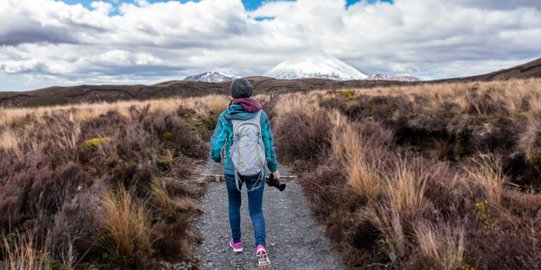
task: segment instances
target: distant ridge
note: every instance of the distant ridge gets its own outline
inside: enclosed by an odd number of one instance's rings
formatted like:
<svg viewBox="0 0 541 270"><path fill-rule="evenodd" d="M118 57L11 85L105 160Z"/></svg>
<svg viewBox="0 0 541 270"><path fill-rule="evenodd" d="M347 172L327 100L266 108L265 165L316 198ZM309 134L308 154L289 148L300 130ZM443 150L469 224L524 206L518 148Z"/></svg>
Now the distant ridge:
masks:
<svg viewBox="0 0 541 270"><path fill-rule="evenodd" d="M183 97L203 96L211 94L217 94L230 95L230 81L216 82L206 82L178 80L159 83L154 85L87 85L68 87L50 87L37 90L21 92L0 92L0 107L27 107L69 104L87 102L111 102L125 100L143 100L165 98L178 96ZM276 94L301 91L308 91L322 89L341 89L383 87L393 85L404 85L409 83L403 82L375 81L361 80L342 81L323 79L278 80L273 78L261 76L247 77L254 87L254 95L265 93Z"/></svg>

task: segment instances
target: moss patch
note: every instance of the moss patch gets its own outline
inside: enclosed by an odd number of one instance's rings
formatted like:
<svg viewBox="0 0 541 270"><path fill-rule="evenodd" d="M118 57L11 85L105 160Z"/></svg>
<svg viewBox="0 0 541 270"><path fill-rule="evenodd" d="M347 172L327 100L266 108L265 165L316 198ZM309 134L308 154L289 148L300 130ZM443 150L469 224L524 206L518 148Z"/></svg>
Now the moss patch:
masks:
<svg viewBox="0 0 541 270"><path fill-rule="evenodd" d="M80 144L80 151L84 153L95 150L101 145L110 141L110 138L104 137L106 138L101 138L97 137L99 138L94 138L87 140Z"/></svg>

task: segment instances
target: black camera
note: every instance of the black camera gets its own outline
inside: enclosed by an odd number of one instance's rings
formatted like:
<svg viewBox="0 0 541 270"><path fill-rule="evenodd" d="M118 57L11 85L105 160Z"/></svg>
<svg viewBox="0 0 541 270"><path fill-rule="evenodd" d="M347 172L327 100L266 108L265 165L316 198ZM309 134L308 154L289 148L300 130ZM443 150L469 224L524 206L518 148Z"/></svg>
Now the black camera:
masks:
<svg viewBox="0 0 541 270"><path fill-rule="evenodd" d="M266 183L270 186L272 186L276 188L280 191L282 191L286 188L286 184L281 183L278 179L275 179L273 174L270 174L268 178L266 179Z"/></svg>

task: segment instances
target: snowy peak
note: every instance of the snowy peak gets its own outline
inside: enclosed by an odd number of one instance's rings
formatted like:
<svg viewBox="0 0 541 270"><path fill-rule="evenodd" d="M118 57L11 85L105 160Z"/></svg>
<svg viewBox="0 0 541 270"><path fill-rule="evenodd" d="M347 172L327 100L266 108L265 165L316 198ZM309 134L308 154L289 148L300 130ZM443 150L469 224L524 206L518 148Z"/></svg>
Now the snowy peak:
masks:
<svg viewBox="0 0 541 270"><path fill-rule="evenodd" d="M389 75L378 73L369 77L367 80L377 80L394 81L413 82L420 81L420 79L416 77L412 76Z"/></svg>
<svg viewBox="0 0 541 270"><path fill-rule="evenodd" d="M200 74L188 76L183 80L191 81L208 82L216 82L231 81L237 78L239 78L238 76L230 75L214 71L208 71L210 72L205 72Z"/></svg>
<svg viewBox="0 0 541 270"><path fill-rule="evenodd" d="M272 77L279 79L317 78L337 80L353 80L366 79L368 76L355 68L332 56L314 56L310 57L287 60L281 63L266 73L265 76Z"/></svg>

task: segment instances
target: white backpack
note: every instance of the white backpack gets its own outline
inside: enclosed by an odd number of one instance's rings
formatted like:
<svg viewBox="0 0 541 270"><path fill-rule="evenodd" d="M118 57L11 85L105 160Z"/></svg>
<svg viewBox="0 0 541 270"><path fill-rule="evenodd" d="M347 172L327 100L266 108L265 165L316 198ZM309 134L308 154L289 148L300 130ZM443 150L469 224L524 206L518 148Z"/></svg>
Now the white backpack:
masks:
<svg viewBox="0 0 541 270"><path fill-rule="evenodd" d="M230 149L230 156L235 168L235 180L237 188L240 192L239 184L240 180L239 175L247 176L258 175L258 179L253 188L247 191L252 191L260 187L265 176L265 169L266 161L264 144L262 139L261 126L260 124L261 110L253 118L246 120L231 120L233 127L233 138L232 145ZM258 181L260 185L256 185Z"/></svg>

